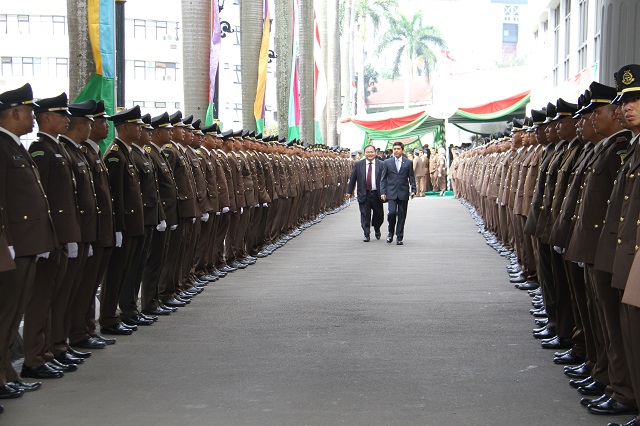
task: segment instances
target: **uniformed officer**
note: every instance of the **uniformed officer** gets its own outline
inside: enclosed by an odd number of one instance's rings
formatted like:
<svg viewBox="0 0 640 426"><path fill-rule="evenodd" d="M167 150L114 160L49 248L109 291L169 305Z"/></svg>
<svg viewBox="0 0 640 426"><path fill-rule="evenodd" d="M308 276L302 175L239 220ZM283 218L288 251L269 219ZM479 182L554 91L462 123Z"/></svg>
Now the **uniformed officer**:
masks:
<svg viewBox="0 0 640 426"><path fill-rule="evenodd" d="M103 291L101 295L100 318L101 332L105 334L120 335L129 335L137 329L136 325L127 325L122 322L117 312L118 303L123 286L131 268L133 255L144 240L144 216L139 174L131 154L132 144L140 138L142 119L139 105L116 113L109 118L113 123L116 129L116 137L105 153L103 159L108 169L115 221L115 246L110 259L105 278Z"/></svg>
<svg viewBox="0 0 640 426"><path fill-rule="evenodd" d="M31 86L26 84L20 88L0 93L0 165L4 178L0 184L0 203L2 215L0 223L1 232L12 260L6 258L6 250L4 255L3 269L0 273L0 398L12 398L22 395L25 391L34 390L40 387L39 383L29 384L23 383L11 365L10 345L15 341L28 298L32 289L37 258L45 258L56 249L57 243L55 233L49 212L47 197L41 185L41 179L35 163L20 141L20 137L31 132L34 124L33 111L35 106ZM63 374L53 367L45 366L28 371L33 376L39 377L58 376Z"/></svg>

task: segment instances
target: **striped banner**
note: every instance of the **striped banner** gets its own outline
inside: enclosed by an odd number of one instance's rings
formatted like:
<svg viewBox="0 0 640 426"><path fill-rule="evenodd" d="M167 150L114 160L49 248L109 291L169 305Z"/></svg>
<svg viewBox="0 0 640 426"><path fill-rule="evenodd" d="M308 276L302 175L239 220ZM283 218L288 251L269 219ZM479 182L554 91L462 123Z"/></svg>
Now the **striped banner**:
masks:
<svg viewBox="0 0 640 426"><path fill-rule="evenodd" d="M314 10L314 24L315 28L314 47L314 106L315 130L315 144L323 144L323 138L320 126L320 121L326 105L328 91L326 77L323 54L321 43L320 32L316 13Z"/></svg>
<svg viewBox="0 0 640 426"><path fill-rule="evenodd" d="M211 0L211 23L212 33L210 45L209 72L209 103L205 117L205 127L213 124L214 120L218 118L219 111L214 111L214 102L216 86L215 85L219 64L221 45L221 29L219 11L218 0Z"/></svg>
<svg viewBox="0 0 640 426"><path fill-rule="evenodd" d="M114 111L115 89L115 6L113 0L88 0L87 6L88 24L88 30L96 71L74 101L81 102L89 99L104 100L106 113L112 115ZM106 149L113 137L114 133L111 123L109 135L104 141L98 141L102 152Z"/></svg>
<svg viewBox="0 0 640 426"><path fill-rule="evenodd" d="M265 115L267 76L267 70L269 59L270 18L268 3L268 0L264 0L264 22L258 69L258 82L255 102L254 103L254 114L256 121L256 133L263 133L264 127Z"/></svg>
<svg viewBox="0 0 640 426"><path fill-rule="evenodd" d="M300 139L300 102L299 79L299 33L298 29L299 11L299 0L293 0L293 38L292 61L292 67L290 87L288 124L289 128L288 135L288 140L296 139Z"/></svg>

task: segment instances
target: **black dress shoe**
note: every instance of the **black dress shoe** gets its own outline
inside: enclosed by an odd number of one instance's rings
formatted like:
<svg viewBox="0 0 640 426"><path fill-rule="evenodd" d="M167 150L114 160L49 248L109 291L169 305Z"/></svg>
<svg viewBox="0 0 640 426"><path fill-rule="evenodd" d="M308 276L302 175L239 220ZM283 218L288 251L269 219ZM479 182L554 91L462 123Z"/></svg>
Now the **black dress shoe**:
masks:
<svg viewBox="0 0 640 426"><path fill-rule="evenodd" d="M590 368L585 364L581 364L580 366L572 368L569 368L564 371L564 374L568 377L578 379L583 379L590 376L591 372Z"/></svg>
<svg viewBox="0 0 640 426"><path fill-rule="evenodd" d="M586 408L591 414L608 415L619 415L626 414L637 413L637 408L623 404L613 399L614 398L609 398L609 400L602 402L598 404L591 404Z"/></svg>
<svg viewBox="0 0 640 426"><path fill-rule="evenodd" d="M171 308L177 308L186 306L186 303L179 301L172 297L173 298L168 299L163 302L163 304Z"/></svg>
<svg viewBox="0 0 640 426"><path fill-rule="evenodd" d="M538 318L534 320L535 324L539 326L544 326L548 324L548 318L544 317L545 318Z"/></svg>
<svg viewBox="0 0 640 426"><path fill-rule="evenodd" d="M565 355L571 352L572 350L573 349L570 349L566 350L557 351L554 353L554 357L560 357Z"/></svg>
<svg viewBox="0 0 640 426"><path fill-rule="evenodd" d="M577 380L579 379L572 379L569 381L569 385L575 389L577 389L581 387L586 386L590 384L594 381L592 377L591 376L587 377L588 378Z"/></svg>
<svg viewBox="0 0 640 426"><path fill-rule="evenodd" d="M98 334L94 335L96 336L90 336L93 337L95 339L104 343L107 345L112 345L116 343L118 341L114 338L107 338Z"/></svg>
<svg viewBox="0 0 640 426"><path fill-rule="evenodd" d="M130 335L134 332L130 329L125 327L120 323L118 323L108 327L102 327L101 330L100 330L102 334L115 335Z"/></svg>
<svg viewBox="0 0 640 426"><path fill-rule="evenodd" d="M560 365L577 365L581 364L585 361L584 357L576 355L571 351L567 351L569 352L559 357L554 357L553 363Z"/></svg>
<svg viewBox="0 0 640 426"><path fill-rule="evenodd" d="M403 243L402 239L397 239L397 240L396 244L399 245L403 245Z"/></svg>
<svg viewBox="0 0 640 426"><path fill-rule="evenodd" d="M378 230L376 231L375 232L375 236L376 240L380 240L381 236L381 232Z"/></svg>
<svg viewBox="0 0 640 426"><path fill-rule="evenodd" d="M77 364L63 364L58 361L59 360L54 359L49 363L45 364L52 368L62 372L64 373L77 371L79 369L78 368Z"/></svg>
<svg viewBox="0 0 640 426"><path fill-rule="evenodd" d="M55 356L55 360L65 365L74 364L78 365L84 363L84 359L75 357L71 355L66 352L63 352L56 355Z"/></svg>
<svg viewBox="0 0 640 426"><path fill-rule="evenodd" d="M69 348L67 351L68 354L74 357L84 359L88 358L92 355L91 354L90 352L84 352L78 351L72 348Z"/></svg>
<svg viewBox="0 0 640 426"><path fill-rule="evenodd" d="M152 325L154 321L150 320L146 320L136 315L136 316L129 318L123 318L122 321L125 325L130 327L133 326L148 326Z"/></svg>
<svg viewBox="0 0 640 426"><path fill-rule="evenodd" d="M158 321L158 316L152 315L147 315L143 313L141 313L137 315L139 316L137 317L154 322Z"/></svg>
<svg viewBox="0 0 640 426"><path fill-rule="evenodd" d="M578 392L584 395L589 396L598 396L603 394L606 387L603 383L594 381L589 384L578 388Z"/></svg>
<svg viewBox="0 0 640 426"><path fill-rule="evenodd" d="M387 243L391 243L393 240L393 235L389 234L388 233L386 240Z"/></svg>
<svg viewBox="0 0 640 426"><path fill-rule="evenodd" d="M0 399L12 399L17 398L23 395L25 391L23 390L18 390L10 386L6 385L1 385L0 388Z"/></svg>
<svg viewBox="0 0 640 426"><path fill-rule="evenodd" d="M166 305L161 302L159 305L159 308L170 312L175 312L179 309L176 307L171 307Z"/></svg>
<svg viewBox="0 0 640 426"><path fill-rule="evenodd" d="M9 386L17 390L21 390L24 392L31 392L37 390L41 387L41 382L26 383L20 379L16 380L17 381L7 383L7 386Z"/></svg>
<svg viewBox="0 0 640 426"><path fill-rule="evenodd" d="M366 235L363 238L363 242L369 242L370 240L370 236Z"/></svg>
<svg viewBox="0 0 640 426"><path fill-rule="evenodd" d="M64 373L62 371L53 368L46 364L36 367L31 367L23 365L21 372L21 377L26 378L47 379L58 378L63 377Z"/></svg>
<svg viewBox="0 0 640 426"><path fill-rule="evenodd" d="M535 318L539 318L548 317L546 309L543 308L542 310L532 313Z"/></svg>
<svg viewBox="0 0 640 426"><path fill-rule="evenodd" d="M550 339L556 336L556 334L554 330L549 329L545 327L544 330L541 331L537 333L533 332L533 336L538 339Z"/></svg>
<svg viewBox="0 0 640 426"><path fill-rule="evenodd" d="M637 422L636 422L635 418L624 424L616 423L608 423L607 426L637 426Z"/></svg>
<svg viewBox="0 0 640 426"><path fill-rule="evenodd" d="M191 300L186 298L184 298L178 295L174 296L174 297L178 302L182 302L186 304L190 304L191 302Z"/></svg>
<svg viewBox="0 0 640 426"><path fill-rule="evenodd" d="M517 277L510 278L510 283L518 284L521 283L525 283L527 278L522 275L521 275Z"/></svg>
<svg viewBox="0 0 640 426"><path fill-rule="evenodd" d="M580 402L581 406L587 407L592 404L597 404L608 401L609 397L605 394L604 394L597 398L582 398Z"/></svg>
<svg viewBox="0 0 640 426"><path fill-rule="evenodd" d="M149 317L151 317L161 315L170 315L171 311L172 310L166 310L159 307L149 310L143 310L142 313L143 314Z"/></svg>
<svg viewBox="0 0 640 426"><path fill-rule="evenodd" d="M88 336L83 339L75 343L70 345L77 348L90 349L100 349L104 348L108 344L90 336Z"/></svg>
<svg viewBox="0 0 640 426"><path fill-rule="evenodd" d="M517 287L518 289L523 290L533 290L538 288L539 286L540 285L536 282L524 282L526 283L519 284Z"/></svg>
<svg viewBox="0 0 640 426"><path fill-rule="evenodd" d="M570 339L562 338L556 336L548 341L543 341L540 346L545 349L557 349L570 348L572 345Z"/></svg>

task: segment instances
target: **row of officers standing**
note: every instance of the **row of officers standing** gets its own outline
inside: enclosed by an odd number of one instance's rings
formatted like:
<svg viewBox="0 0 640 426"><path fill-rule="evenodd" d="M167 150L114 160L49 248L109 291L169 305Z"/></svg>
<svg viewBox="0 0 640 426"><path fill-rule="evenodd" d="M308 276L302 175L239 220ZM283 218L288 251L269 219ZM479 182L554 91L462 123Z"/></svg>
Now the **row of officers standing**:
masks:
<svg viewBox="0 0 640 426"><path fill-rule="evenodd" d="M496 136L489 143L461 154L452 164L452 183L455 192L472 211L489 244L512 262L508 267L511 282L534 297L532 313L538 326L533 332L543 348L556 349L553 363L565 365L563 373L571 379L569 384L584 396L579 403L590 413L606 415L637 415L640 402L640 241L640 98L640 64L623 66L615 75L616 88L593 82L575 104L559 99L540 110L532 110L531 117L513 121L511 132ZM640 418L635 416L626 425L639 425Z"/></svg>
<svg viewBox="0 0 640 426"><path fill-rule="evenodd" d="M117 341L103 335L127 335L186 305L209 284L268 255L323 217L344 207L344 191L352 165L347 152L322 146L303 148L297 140L286 143L283 137L258 135L247 130L221 132L217 124L203 127L191 116L183 118L181 113L142 116L139 106L107 116L103 101L86 101L69 105L66 94L35 101L29 84L0 94L0 169L3 175L0 196L0 399L16 398L41 386L40 382L26 383L21 378L50 379L74 371L92 354L84 349L101 349ZM20 375L13 369L9 350L16 338L24 314L23 344L25 359ZM108 120L114 124L117 136L101 156L98 142L108 137ZM33 131L34 115L38 125L38 138L26 150L18 138ZM95 317L96 293L100 296L99 321Z"/></svg>

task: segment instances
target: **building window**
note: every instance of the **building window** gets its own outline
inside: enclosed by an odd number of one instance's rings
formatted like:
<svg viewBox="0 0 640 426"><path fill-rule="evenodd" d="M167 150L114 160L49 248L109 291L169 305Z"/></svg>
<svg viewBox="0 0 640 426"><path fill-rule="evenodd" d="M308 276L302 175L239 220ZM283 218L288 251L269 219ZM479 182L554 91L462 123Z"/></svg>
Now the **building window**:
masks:
<svg viewBox="0 0 640 426"><path fill-rule="evenodd" d="M239 46L240 46L240 34L241 30L240 26L235 26L235 28L234 32L235 38L234 45Z"/></svg>
<svg viewBox="0 0 640 426"><path fill-rule="evenodd" d="M167 22L165 21L158 21L156 22L155 35L157 40L162 40L167 39L168 34L167 29Z"/></svg>
<svg viewBox="0 0 640 426"><path fill-rule="evenodd" d="M7 34L8 25L7 24L7 16L6 14L4 15L0 15L0 34Z"/></svg>
<svg viewBox="0 0 640 426"><path fill-rule="evenodd" d="M134 63L134 79L139 80L144 80L145 78L145 62L143 61L133 61Z"/></svg>
<svg viewBox="0 0 640 426"><path fill-rule="evenodd" d="M602 27L601 24L603 13L603 7L604 7L601 3L601 1L597 1L595 10L596 14L595 18L594 39L594 47L593 52L594 50L593 62L600 62L601 40L601 31Z"/></svg>
<svg viewBox="0 0 640 426"><path fill-rule="evenodd" d="M1 57L1 75L5 77L16 76L22 76L27 77L40 76L42 73L41 62L41 58L37 57Z"/></svg>
<svg viewBox="0 0 640 426"><path fill-rule="evenodd" d="M66 17L64 16L52 16L53 26L53 34L56 35L65 35L67 34L66 27Z"/></svg>
<svg viewBox="0 0 640 426"><path fill-rule="evenodd" d="M519 19L519 6L517 5L504 5L504 22L518 23Z"/></svg>
<svg viewBox="0 0 640 426"><path fill-rule="evenodd" d="M559 44L560 22L560 7L558 6L552 10L553 21L554 29L553 41L554 45L553 64L553 83L554 87L558 86L559 80L559 68L560 48Z"/></svg>
<svg viewBox="0 0 640 426"><path fill-rule="evenodd" d="M584 70L587 66L587 50L588 28L588 0L580 0L579 7L579 38L578 61L578 66L579 70Z"/></svg>
<svg viewBox="0 0 640 426"><path fill-rule="evenodd" d="M158 109L166 109L166 102L154 102L154 107Z"/></svg>
<svg viewBox="0 0 640 426"><path fill-rule="evenodd" d="M20 34L29 34L30 32L30 28L29 15L18 15L18 29Z"/></svg>
<svg viewBox="0 0 640 426"><path fill-rule="evenodd" d="M234 70L236 77L236 81L235 79L234 84L241 84L241 65L234 65Z"/></svg>
<svg viewBox="0 0 640 426"><path fill-rule="evenodd" d="M571 75L570 72L570 63L571 41L571 0L563 0L565 13L564 18L565 34L564 65L564 79L565 81L569 79Z"/></svg>
<svg viewBox="0 0 640 426"><path fill-rule="evenodd" d="M145 101L132 101L132 106L140 106L142 108L146 107L145 106Z"/></svg>
<svg viewBox="0 0 640 426"><path fill-rule="evenodd" d="M68 77L68 71L69 67L68 60L67 58L55 58L56 64L56 76L59 77Z"/></svg>
<svg viewBox="0 0 640 426"><path fill-rule="evenodd" d="M155 80L172 81L176 81L176 63L168 62L155 62Z"/></svg>
<svg viewBox="0 0 640 426"><path fill-rule="evenodd" d="M146 38L146 24L145 20L141 20L135 19L134 22L134 38L142 38L142 39Z"/></svg>
<svg viewBox="0 0 640 426"><path fill-rule="evenodd" d="M180 108L180 104L181 106L180 102L175 102L174 107L174 108L179 110Z"/></svg>

